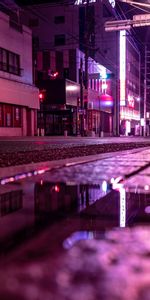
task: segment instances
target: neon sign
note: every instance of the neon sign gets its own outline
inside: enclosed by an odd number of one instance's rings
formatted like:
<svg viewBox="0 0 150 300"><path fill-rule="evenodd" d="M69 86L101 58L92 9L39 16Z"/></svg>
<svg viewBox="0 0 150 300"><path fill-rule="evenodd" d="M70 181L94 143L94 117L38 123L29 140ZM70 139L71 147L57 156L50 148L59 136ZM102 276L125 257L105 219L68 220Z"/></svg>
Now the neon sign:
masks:
<svg viewBox="0 0 150 300"><path fill-rule="evenodd" d="M82 5L87 3L87 1L85 0L76 0L75 3L75 5ZM89 0L89 3L95 3L97 1L95 0Z"/></svg>
<svg viewBox="0 0 150 300"><path fill-rule="evenodd" d="M109 2L114 9L115 6L115 0L109 0Z"/></svg>
<svg viewBox="0 0 150 300"><path fill-rule="evenodd" d="M126 32L125 30L121 30L120 33L120 104L121 106L125 106L125 98L126 94L125 91L126 86L125 82L126 78Z"/></svg>
<svg viewBox="0 0 150 300"><path fill-rule="evenodd" d="M132 108L134 108L134 100L132 96L128 96L128 106Z"/></svg>

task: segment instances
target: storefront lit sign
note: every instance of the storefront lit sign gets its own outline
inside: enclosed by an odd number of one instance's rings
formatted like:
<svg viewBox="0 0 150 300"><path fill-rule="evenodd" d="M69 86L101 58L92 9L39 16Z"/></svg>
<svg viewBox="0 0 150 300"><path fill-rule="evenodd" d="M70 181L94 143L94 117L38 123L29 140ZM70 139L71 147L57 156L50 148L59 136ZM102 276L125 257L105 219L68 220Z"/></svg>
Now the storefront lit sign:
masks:
<svg viewBox="0 0 150 300"><path fill-rule="evenodd" d="M87 3L87 1L85 0L76 0L75 3L75 5L82 5ZM95 0L89 0L89 3L95 3L97 1Z"/></svg>
<svg viewBox="0 0 150 300"><path fill-rule="evenodd" d="M128 96L128 105L130 108L134 108L134 100L132 96Z"/></svg>
<svg viewBox="0 0 150 300"><path fill-rule="evenodd" d="M125 106L125 102L126 94L125 96L126 92L125 94L126 87L125 83L126 77L126 32L125 30L121 30L120 33L120 104L121 106Z"/></svg>
<svg viewBox="0 0 150 300"><path fill-rule="evenodd" d="M109 0L109 2L114 9L115 6L115 0Z"/></svg>
<svg viewBox="0 0 150 300"><path fill-rule="evenodd" d="M145 122L144 123L144 118L142 118L140 119L141 125L142 126L144 126Z"/></svg>
<svg viewBox="0 0 150 300"><path fill-rule="evenodd" d="M113 105L113 99L111 95L105 94L101 94L100 99L100 106L103 107L112 107Z"/></svg>

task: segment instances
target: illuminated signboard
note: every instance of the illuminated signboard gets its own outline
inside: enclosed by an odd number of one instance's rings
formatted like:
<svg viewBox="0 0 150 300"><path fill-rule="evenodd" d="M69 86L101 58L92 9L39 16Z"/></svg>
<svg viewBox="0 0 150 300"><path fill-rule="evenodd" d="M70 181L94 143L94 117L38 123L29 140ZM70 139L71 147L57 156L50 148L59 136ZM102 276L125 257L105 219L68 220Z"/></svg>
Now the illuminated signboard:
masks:
<svg viewBox="0 0 150 300"><path fill-rule="evenodd" d="M132 96L128 96L128 105L130 108L134 108L134 100Z"/></svg>
<svg viewBox="0 0 150 300"><path fill-rule="evenodd" d="M85 0L76 0L75 3L75 5L82 5L87 3L87 1ZM95 3L97 1L95 0L89 0L89 3Z"/></svg>
<svg viewBox="0 0 150 300"><path fill-rule="evenodd" d="M109 2L114 9L115 6L115 0L109 0Z"/></svg>
<svg viewBox="0 0 150 300"><path fill-rule="evenodd" d="M121 30L120 33L120 104L121 106L125 106L126 92L125 94L126 88L125 84L126 78L126 32L125 30Z"/></svg>

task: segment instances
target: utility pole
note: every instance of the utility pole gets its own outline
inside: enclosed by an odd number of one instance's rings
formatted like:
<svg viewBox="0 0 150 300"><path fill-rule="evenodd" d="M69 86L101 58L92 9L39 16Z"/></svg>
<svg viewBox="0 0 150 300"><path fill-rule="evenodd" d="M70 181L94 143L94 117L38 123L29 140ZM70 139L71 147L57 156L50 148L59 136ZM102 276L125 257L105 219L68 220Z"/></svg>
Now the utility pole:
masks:
<svg viewBox="0 0 150 300"><path fill-rule="evenodd" d="M150 109L150 104L149 100L150 90L150 49L149 51L147 45L145 45L145 64L144 81L144 136L149 135L149 127L147 125L147 118L149 121ZM148 132L147 130L148 128Z"/></svg>
<svg viewBox="0 0 150 300"><path fill-rule="evenodd" d="M83 93L83 60L84 59L80 58L80 100L81 116L81 120L80 118L81 122L81 136L85 135L84 134L84 114L83 116L84 108Z"/></svg>
<svg viewBox="0 0 150 300"><path fill-rule="evenodd" d="M85 46L85 89L88 90L88 63L89 51L88 47L89 41L89 0L87 0L85 10L85 36L84 40Z"/></svg>
<svg viewBox="0 0 150 300"><path fill-rule="evenodd" d="M88 66L89 50L89 19L89 0L86 1L85 12L85 24L84 39L85 55L85 67L84 84L84 89L85 87L84 94L84 98L86 101L86 105L88 105L88 84L89 80L88 71ZM87 106L84 108L86 109L85 114L86 112L86 123L87 121ZM83 116L83 127L84 125L84 114ZM87 127L87 124L86 125Z"/></svg>

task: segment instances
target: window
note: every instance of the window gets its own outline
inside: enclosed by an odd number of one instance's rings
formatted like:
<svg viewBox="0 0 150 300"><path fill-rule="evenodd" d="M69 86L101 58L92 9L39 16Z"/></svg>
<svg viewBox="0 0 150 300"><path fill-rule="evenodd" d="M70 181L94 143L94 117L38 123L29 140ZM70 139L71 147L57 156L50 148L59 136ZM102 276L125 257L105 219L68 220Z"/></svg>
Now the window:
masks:
<svg viewBox="0 0 150 300"><path fill-rule="evenodd" d="M0 70L17 75L21 76L20 75L20 57L19 55L2 48L0 48Z"/></svg>
<svg viewBox="0 0 150 300"><path fill-rule="evenodd" d="M69 80L69 68L64 68L64 78L68 78Z"/></svg>
<svg viewBox="0 0 150 300"><path fill-rule="evenodd" d="M12 127L12 106L10 105L5 105L5 126L8 127Z"/></svg>
<svg viewBox="0 0 150 300"><path fill-rule="evenodd" d="M7 51L4 49L0 48L0 69L4 71L7 71L7 62L8 58L7 55Z"/></svg>
<svg viewBox="0 0 150 300"><path fill-rule="evenodd" d="M54 21L55 24L60 24L65 23L65 17L63 16L55 16Z"/></svg>
<svg viewBox="0 0 150 300"><path fill-rule="evenodd" d="M0 103L0 127L21 127L22 124L21 123L22 118L21 117L21 107L19 106L15 106L8 104L4 104Z"/></svg>
<svg viewBox="0 0 150 300"><path fill-rule="evenodd" d="M63 34L59 34L61 35L55 35L55 46L58 46L65 45L65 35Z"/></svg>
<svg viewBox="0 0 150 300"><path fill-rule="evenodd" d="M50 55L49 51L44 51L43 54L43 70L48 70L50 67Z"/></svg>
<svg viewBox="0 0 150 300"><path fill-rule="evenodd" d="M14 108L14 127L21 127L21 108L16 106Z"/></svg>
<svg viewBox="0 0 150 300"><path fill-rule="evenodd" d="M20 71L19 64L19 55L15 54L16 53L9 52L9 64L8 66L9 72L17 75L19 74L19 69Z"/></svg>
<svg viewBox="0 0 150 300"><path fill-rule="evenodd" d="M0 126L3 126L3 106L4 105L0 104Z"/></svg>

